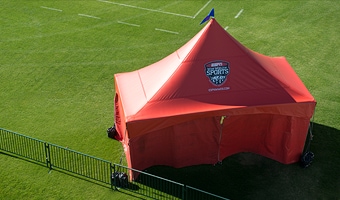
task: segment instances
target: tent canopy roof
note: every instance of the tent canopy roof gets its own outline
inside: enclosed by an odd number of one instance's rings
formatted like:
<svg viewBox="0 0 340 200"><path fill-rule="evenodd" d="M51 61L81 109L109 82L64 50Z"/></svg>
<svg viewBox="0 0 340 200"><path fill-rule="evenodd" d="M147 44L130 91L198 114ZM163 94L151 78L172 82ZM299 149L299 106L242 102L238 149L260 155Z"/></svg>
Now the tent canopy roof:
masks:
<svg viewBox="0 0 340 200"><path fill-rule="evenodd" d="M203 29L188 42L178 50L161 60L144 68L131 72L115 74L116 93L120 98L126 120L128 122L194 114L215 111L227 110L258 106L267 106L311 102L316 102L307 89L284 57L268 57L255 52L243 46L220 26L213 18ZM298 110L296 115L302 114Z"/></svg>
<svg viewBox="0 0 340 200"><path fill-rule="evenodd" d="M129 167L141 170L154 165L167 165L175 167L180 167L198 164L214 164L228 156L240 152L253 152L287 164L298 161L301 155L310 120L313 114L316 103L312 96L284 57L269 57L255 52L243 46L224 30L213 18L202 30L183 46L160 61L133 72L115 74L115 123L117 130L117 138L122 142Z"/></svg>

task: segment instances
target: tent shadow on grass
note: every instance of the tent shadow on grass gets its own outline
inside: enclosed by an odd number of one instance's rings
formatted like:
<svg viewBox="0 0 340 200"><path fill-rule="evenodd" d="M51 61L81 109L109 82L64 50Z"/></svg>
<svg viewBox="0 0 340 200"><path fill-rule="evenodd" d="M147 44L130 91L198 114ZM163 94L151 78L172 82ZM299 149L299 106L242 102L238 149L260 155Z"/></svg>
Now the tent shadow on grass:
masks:
<svg viewBox="0 0 340 200"><path fill-rule="evenodd" d="M340 150L338 146L340 139L340 130L320 124L314 123L313 130L314 135L310 149L315 155L313 163L307 168L301 168L298 163L295 164L285 165L270 159L251 153L241 153L225 158L221 164L211 165L202 165L186 167L177 169L165 166L154 166L147 169L146 172L197 188L215 194L228 198L235 199L316 199L324 198L329 199L337 199L340 195L340 176L339 172L340 160ZM151 185L149 187L156 187Z"/></svg>

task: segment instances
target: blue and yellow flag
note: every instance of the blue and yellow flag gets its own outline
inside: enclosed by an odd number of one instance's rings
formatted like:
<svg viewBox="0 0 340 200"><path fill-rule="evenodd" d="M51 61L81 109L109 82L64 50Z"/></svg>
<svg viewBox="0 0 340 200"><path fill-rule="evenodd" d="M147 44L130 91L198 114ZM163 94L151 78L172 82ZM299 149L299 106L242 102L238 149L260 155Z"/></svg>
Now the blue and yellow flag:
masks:
<svg viewBox="0 0 340 200"><path fill-rule="evenodd" d="M214 18L214 8L212 8L212 9L206 17L201 21L200 25L204 23L210 19L210 17Z"/></svg>

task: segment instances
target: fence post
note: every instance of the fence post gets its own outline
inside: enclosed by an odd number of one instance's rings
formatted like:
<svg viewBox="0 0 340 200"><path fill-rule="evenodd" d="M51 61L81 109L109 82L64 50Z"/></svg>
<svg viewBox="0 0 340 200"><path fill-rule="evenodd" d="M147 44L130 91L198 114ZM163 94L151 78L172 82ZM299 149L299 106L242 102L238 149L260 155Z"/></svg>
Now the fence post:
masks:
<svg viewBox="0 0 340 200"><path fill-rule="evenodd" d="M45 144L45 150L46 162L47 166L51 172L52 169L52 166L50 156L50 150L49 145L46 141L44 144Z"/></svg>
<svg viewBox="0 0 340 200"><path fill-rule="evenodd" d="M186 200L186 185L184 184L182 188L182 200Z"/></svg>
<svg viewBox="0 0 340 200"><path fill-rule="evenodd" d="M110 174L111 179L111 183L114 187L115 190L117 190L116 184L117 186L117 180L115 179L118 179L114 176L116 172L116 165L114 162L113 167L112 167L111 168L111 176ZM112 168L113 168L113 172L112 173Z"/></svg>
<svg viewBox="0 0 340 200"><path fill-rule="evenodd" d="M114 185L112 177L113 172L112 174L113 170L112 169L114 168L114 164L113 166L111 161L110 163L110 173L109 178L110 176L111 189L113 190L114 189Z"/></svg>

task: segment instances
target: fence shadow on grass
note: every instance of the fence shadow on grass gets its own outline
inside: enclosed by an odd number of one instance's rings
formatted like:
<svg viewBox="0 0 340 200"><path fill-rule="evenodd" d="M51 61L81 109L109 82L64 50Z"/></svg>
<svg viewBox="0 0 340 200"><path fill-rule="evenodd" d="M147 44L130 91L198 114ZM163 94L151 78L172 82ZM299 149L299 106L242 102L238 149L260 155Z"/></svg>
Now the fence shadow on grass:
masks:
<svg viewBox="0 0 340 200"><path fill-rule="evenodd" d="M241 153L225 158L221 164L213 165L203 165L186 167L178 169L165 166L156 166L148 168L146 172L195 187L214 194L227 197L233 199L317 199L321 198L332 199L337 199L340 195L340 174L338 169L340 165L340 150L339 146L340 138L340 130L320 124L314 123L312 132L314 136L311 142L310 150L315 154L314 162L307 168L303 168L297 163L286 165L282 164L270 159L251 153ZM154 185L150 184L147 186L159 189Z"/></svg>
<svg viewBox="0 0 340 200"><path fill-rule="evenodd" d="M46 167L46 164L37 162L33 160L23 157L7 152L0 151L0 155L4 155L15 159L23 160L27 162L41 166Z"/></svg>

